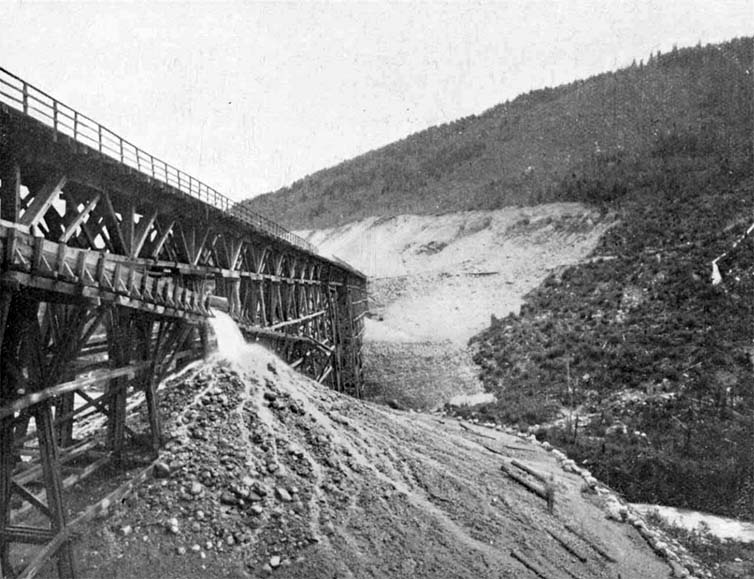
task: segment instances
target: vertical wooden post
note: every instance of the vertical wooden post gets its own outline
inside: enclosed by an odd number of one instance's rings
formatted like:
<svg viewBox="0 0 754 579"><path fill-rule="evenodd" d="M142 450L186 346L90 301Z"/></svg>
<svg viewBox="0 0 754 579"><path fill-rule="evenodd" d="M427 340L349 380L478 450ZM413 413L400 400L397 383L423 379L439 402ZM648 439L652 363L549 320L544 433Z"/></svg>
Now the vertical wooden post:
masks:
<svg viewBox="0 0 754 579"><path fill-rule="evenodd" d="M20 188L21 182L19 165L12 159L7 145L0 142L0 218L9 221L15 222L19 220L20 206Z"/></svg>
<svg viewBox="0 0 754 579"><path fill-rule="evenodd" d="M152 338L153 334L154 322L151 318L140 316L136 321L137 328L138 352L139 358L143 361L151 361L143 373L142 384L146 400L150 430L152 450L156 457L162 442L161 425L156 387L156 370L159 342L154 344Z"/></svg>
<svg viewBox="0 0 754 579"><path fill-rule="evenodd" d="M38 322L39 302L19 294L9 297L8 292L3 292L0 296L0 325L5 328L0 359L0 404L5 405L18 395L17 390L22 383L32 391L44 388L55 373L44 367L44 353L46 341ZM51 528L54 534L63 532L66 526L59 461L50 400L32 406L28 411L35 420L41 464ZM10 502L13 470L17 459L13 452L13 440L26 430L13 425L15 419L12 415L0 421L0 555L3 573L10 575L13 571L9 559L9 545L5 532L9 523ZM64 540L56 552L59 578L72 578L74 574L72 546L68 540ZM28 379L20 381L21 369L28 374ZM62 352L56 352L51 366L55 366L55 360ZM58 346L64 349L71 348L67 342Z"/></svg>
<svg viewBox="0 0 754 579"><path fill-rule="evenodd" d="M57 440L60 447L63 448L70 446L73 440L73 419L69 419L58 425L57 430ZM56 408L56 416L63 416L68 414L74 410L75 397L75 393L71 392L60 395ZM73 379L74 375L69 372L65 372L65 376L64 381Z"/></svg>
<svg viewBox="0 0 754 579"><path fill-rule="evenodd" d="M126 400L127 394L127 377L121 377L111 380L108 389L116 389L115 393L110 400L108 416L108 425L107 440L117 462L121 459L125 438ZM115 307L109 311L107 328L108 338L108 355L111 367L117 367L128 364L130 356L130 338L128 312L121 308Z"/></svg>
<svg viewBox="0 0 754 579"><path fill-rule="evenodd" d="M9 544L5 537L5 531L10 521L11 478L15 465L15 458L12 453L13 439L13 430L12 417L0 419L0 575L7 577L14 576L9 559Z"/></svg>
<svg viewBox="0 0 754 579"><path fill-rule="evenodd" d="M15 464L15 458L12 452L12 447L14 438L13 415L0 420L0 576L12 576L13 572L9 559L9 544L5 538L5 530L9 524L11 489L11 479ZM4 340L6 324L12 298L12 292L3 289L0 295L0 349ZM9 383L4 371L5 364L0 364L0 405L10 402L13 396L12 388Z"/></svg>
<svg viewBox="0 0 754 579"><path fill-rule="evenodd" d="M49 400L34 406L33 413L36 425L48 507L50 514L52 530L57 534L65 529L66 521L63 504L62 485L58 457L58 450L56 445ZM62 579L74 578L73 554L72 546L69 540L65 540L57 552L58 576Z"/></svg>
<svg viewBox="0 0 754 579"><path fill-rule="evenodd" d="M209 338L209 324L206 322L202 322L199 327L199 334L203 355L205 359L208 358L211 353Z"/></svg>

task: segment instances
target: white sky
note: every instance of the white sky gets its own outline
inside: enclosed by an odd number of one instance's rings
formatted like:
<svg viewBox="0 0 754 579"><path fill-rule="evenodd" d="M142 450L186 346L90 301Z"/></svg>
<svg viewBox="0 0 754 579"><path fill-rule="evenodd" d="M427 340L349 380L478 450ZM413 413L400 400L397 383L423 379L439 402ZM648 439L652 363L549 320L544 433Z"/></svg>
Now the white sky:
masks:
<svg viewBox="0 0 754 579"><path fill-rule="evenodd" d="M0 65L103 124L144 149L239 200L283 186L310 173L440 123L482 111L528 90L559 84L629 64L656 51L754 34L754 0L565 1L547 0L491 2L309 3L198 2L152 3L27 2L0 0Z"/></svg>

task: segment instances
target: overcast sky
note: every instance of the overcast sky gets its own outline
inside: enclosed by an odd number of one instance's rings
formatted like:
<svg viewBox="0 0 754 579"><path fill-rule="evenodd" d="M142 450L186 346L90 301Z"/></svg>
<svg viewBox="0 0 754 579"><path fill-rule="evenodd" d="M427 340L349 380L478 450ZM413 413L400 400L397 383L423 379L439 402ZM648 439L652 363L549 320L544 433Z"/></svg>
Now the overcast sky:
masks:
<svg viewBox="0 0 754 579"><path fill-rule="evenodd" d="M331 3L177 2L173 3L29 2L0 0L0 65L117 132L144 149L190 173L238 200L279 188L299 178L425 128L481 111L529 90L562 83L626 65L659 50L725 40L754 33L754 0L562 1Z"/></svg>

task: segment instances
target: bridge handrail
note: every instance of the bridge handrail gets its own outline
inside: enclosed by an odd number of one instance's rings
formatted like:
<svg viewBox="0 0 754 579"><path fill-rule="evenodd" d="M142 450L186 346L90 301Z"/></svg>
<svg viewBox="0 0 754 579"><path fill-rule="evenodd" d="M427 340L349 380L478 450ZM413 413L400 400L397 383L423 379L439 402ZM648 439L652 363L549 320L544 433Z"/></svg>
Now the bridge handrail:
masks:
<svg viewBox="0 0 754 579"><path fill-rule="evenodd" d="M314 245L269 219L232 200L215 189L171 165L142 150L119 135L32 85L0 66L0 101L82 144L93 148L105 155L148 176L227 213L247 224L312 253L319 253Z"/></svg>

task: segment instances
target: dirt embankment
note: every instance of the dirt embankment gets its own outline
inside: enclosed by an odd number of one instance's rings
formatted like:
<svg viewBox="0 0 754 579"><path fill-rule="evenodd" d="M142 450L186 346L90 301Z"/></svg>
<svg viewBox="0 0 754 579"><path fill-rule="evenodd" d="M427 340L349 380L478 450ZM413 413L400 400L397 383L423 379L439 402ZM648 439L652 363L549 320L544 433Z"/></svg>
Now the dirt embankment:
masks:
<svg viewBox="0 0 754 579"><path fill-rule="evenodd" d="M377 317L368 323L364 355L368 393L378 399L391 399L415 408L437 408L456 396L481 391L467 344L469 338L488 326L492 315L502 317L521 308L524 295L539 285L552 269L576 263L591 251L601 236L614 222L613 217L575 203L560 203L530 207L515 207L492 211L476 211L433 216L400 216L392 218L371 218L334 229L302 232L326 254L338 255L370 276L370 307Z"/></svg>
<svg viewBox="0 0 754 579"><path fill-rule="evenodd" d="M250 345L234 363L218 361L200 366L161 389L168 439L159 474L122 505L114 505L111 516L92 525L77 544L81 577L124 578L276 577L298 579L382 577L447 578L458 577L641 578L670 576L671 567L653 552L634 526L607 518L604 508L607 496L587 490L582 476L562 470L554 452L502 430L467 425L440 416L397 411L343 397L297 374L261 347ZM553 508L501 470L503 464L531 485L543 487L540 481L512 463L513 458L546 479L553 492Z"/></svg>

